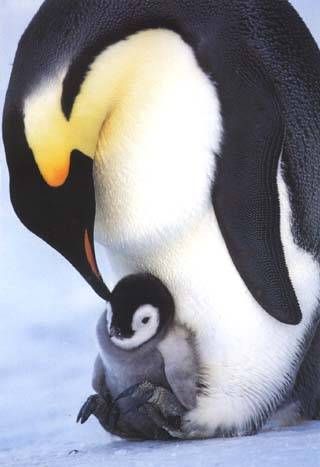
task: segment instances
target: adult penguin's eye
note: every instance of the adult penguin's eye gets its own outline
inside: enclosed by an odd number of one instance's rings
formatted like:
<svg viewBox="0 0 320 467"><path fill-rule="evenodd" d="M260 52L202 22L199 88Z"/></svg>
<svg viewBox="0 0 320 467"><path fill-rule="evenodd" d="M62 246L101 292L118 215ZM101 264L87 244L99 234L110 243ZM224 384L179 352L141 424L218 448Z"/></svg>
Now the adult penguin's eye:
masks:
<svg viewBox="0 0 320 467"><path fill-rule="evenodd" d="M151 317L146 317L142 319L142 323L145 324L147 324L149 322L150 318Z"/></svg>

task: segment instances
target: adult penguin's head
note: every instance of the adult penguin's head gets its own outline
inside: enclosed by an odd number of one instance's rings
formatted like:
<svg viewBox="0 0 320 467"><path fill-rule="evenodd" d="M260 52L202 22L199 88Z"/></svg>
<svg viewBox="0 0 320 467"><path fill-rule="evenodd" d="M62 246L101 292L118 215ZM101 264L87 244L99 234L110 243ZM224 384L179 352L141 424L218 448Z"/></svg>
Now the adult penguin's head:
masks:
<svg viewBox="0 0 320 467"><path fill-rule="evenodd" d="M10 193L13 206L18 216L25 226L61 253L71 263L102 298L108 299L109 291L103 281L96 263L93 236L95 213L95 199L92 173L93 159L100 129L106 117L103 99L99 93L101 86L101 76L98 70L91 73L89 69L77 70L77 63L85 58L89 64L94 57L83 50L85 38L80 38L78 43L72 37L68 39L68 31L74 20L71 14L72 2L68 2L49 17L50 9L45 3L33 20L20 40L6 97L3 119L3 136L10 177ZM70 45L79 46L78 52ZM60 21L62 16L69 21Z"/></svg>

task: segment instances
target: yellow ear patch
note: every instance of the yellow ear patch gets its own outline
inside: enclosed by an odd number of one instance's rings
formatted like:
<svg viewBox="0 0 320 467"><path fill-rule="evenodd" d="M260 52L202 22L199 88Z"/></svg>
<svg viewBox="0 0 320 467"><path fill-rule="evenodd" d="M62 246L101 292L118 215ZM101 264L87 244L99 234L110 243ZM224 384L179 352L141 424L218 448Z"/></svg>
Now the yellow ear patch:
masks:
<svg viewBox="0 0 320 467"><path fill-rule="evenodd" d="M35 93L26 100L24 110L25 118L24 118L26 138L31 149L34 155L35 160L42 175L46 182L52 186L58 186L64 183L69 173L70 151L72 148L71 134L69 126L62 112L60 104L60 98L62 90L62 77L55 82L51 82L43 86Z"/></svg>
<svg viewBox="0 0 320 467"><path fill-rule="evenodd" d="M62 85L64 74L59 77L44 84L32 95L25 101L24 114L25 131L27 140L39 169L44 179L50 186L57 187L64 183L69 172L71 150L77 149L89 157L93 158L100 128L103 122L106 108L98 110L93 99L89 103L86 95L81 92L75 105L69 122L62 111L61 104Z"/></svg>

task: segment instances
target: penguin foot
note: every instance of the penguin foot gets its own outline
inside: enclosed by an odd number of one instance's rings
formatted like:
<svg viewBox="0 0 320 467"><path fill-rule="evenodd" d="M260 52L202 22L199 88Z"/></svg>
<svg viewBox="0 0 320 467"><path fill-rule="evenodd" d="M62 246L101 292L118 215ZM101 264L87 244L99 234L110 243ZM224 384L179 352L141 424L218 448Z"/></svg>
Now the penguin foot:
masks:
<svg viewBox="0 0 320 467"><path fill-rule="evenodd" d="M116 420L120 411L124 415L135 412L137 412L149 418L152 423L162 430L164 430L172 437L183 437L179 430L181 425L181 420L186 411L184 407L180 403L172 392L160 386L156 386L148 381L144 381L143 383L137 384L129 388L120 394L115 400L112 406L110 416L111 420ZM119 407L119 403L123 403L124 399L126 408L124 413ZM175 436L176 432L180 436Z"/></svg>

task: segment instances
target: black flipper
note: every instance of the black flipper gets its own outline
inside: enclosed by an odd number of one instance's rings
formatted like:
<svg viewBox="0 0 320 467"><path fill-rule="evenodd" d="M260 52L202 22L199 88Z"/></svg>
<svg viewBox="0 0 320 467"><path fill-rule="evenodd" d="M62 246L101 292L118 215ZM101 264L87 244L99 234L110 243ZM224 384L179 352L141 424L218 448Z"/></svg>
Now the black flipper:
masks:
<svg viewBox="0 0 320 467"><path fill-rule="evenodd" d="M223 97L223 104L225 131L221 157L218 161L218 167L213 193L213 202L218 222L233 262L254 298L272 316L285 324L298 324L302 317L299 305L289 276L280 235L280 211L277 184L277 171L285 136L285 128L282 118L280 105L273 85L260 65L249 55L243 55L236 70L229 71L236 74L228 91Z"/></svg>

